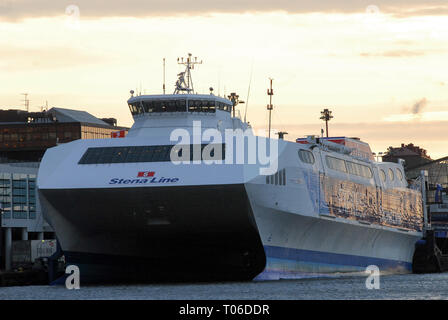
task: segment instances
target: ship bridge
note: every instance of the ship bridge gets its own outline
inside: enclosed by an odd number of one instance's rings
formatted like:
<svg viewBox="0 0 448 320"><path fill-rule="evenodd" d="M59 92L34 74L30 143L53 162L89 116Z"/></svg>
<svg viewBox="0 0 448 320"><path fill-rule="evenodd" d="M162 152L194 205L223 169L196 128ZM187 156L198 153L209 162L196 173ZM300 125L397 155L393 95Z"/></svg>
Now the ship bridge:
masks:
<svg viewBox="0 0 448 320"><path fill-rule="evenodd" d="M200 63L189 54L188 58L184 61L178 59L178 63L186 67L185 71L178 74L178 79L175 84L175 89L173 94L167 94L155 95L138 95L134 96L134 91L130 91L132 95L127 102L134 120L134 124L128 133L128 137L137 136L169 136L172 131L176 129L185 129L194 134L193 129L199 122L202 130L215 129L222 132L227 129L240 129L245 130L250 127L247 123L243 122L236 107L240 103L245 103L237 98L240 97L235 93L231 93L228 99L213 94L213 88L210 88L210 94L197 94L194 90L191 75L191 70L195 65Z"/></svg>
<svg viewBox="0 0 448 320"><path fill-rule="evenodd" d="M233 107L232 102L224 98L212 94L208 95L198 94L169 94L167 95L143 95L132 97L128 100L128 105L133 116L145 114L147 115L156 114L187 112L202 113L214 113L218 110L224 111L230 113Z"/></svg>
<svg viewBox="0 0 448 320"><path fill-rule="evenodd" d="M227 129L239 129L246 130L250 126L241 120L239 110L233 110L234 106L233 102L227 99L211 94L165 94L163 95L146 95L132 96L128 101L128 105L131 113L134 119L134 124L129 131L128 136L157 135L166 135L168 131L178 128L183 128L189 131L192 130L195 121L199 121L203 130L212 128L221 131Z"/></svg>

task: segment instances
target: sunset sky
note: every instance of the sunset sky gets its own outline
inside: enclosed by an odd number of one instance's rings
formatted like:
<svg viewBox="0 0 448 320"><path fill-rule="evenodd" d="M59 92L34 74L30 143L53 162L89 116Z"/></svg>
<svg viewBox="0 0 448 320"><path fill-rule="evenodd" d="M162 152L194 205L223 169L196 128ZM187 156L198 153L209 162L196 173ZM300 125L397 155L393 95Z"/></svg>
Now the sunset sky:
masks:
<svg viewBox="0 0 448 320"><path fill-rule="evenodd" d="M335 116L330 125L330 135L357 136L370 143L374 152L383 152L389 147L411 142L425 148L433 159L448 155L448 2L444 0L383 0L370 2L350 0L299 1L294 0L161 1L128 1L0 0L0 108L23 108L21 93L29 93L31 111L38 111L47 100L49 105L88 111L98 117L116 117L120 125L131 126L133 121L126 103L131 89L148 94L162 93L162 60L166 57L167 92L172 93L177 72L181 71L175 60L190 52L204 61L192 74L197 92L207 93L212 86L217 94L237 92L243 100L249 100L247 118L256 129L267 128L266 93L270 77L274 79L274 99L273 128L289 132L287 140L318 133L324 125L319 118L321 109L330 108ZM251 74L252 78L249 98L247 97ZM244 105L238 108L244 114Z"/></svg>

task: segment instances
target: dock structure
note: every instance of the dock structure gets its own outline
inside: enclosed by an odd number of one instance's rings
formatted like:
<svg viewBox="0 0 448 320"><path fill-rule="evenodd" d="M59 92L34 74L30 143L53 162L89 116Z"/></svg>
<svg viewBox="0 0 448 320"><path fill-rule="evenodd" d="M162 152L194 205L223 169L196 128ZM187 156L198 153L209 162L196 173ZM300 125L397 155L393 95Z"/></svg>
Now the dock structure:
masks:
<svg viewBox="0 0 448 320"><path fill-rule="evenodd" d="M434 200L427 196L425 205L427 212L427 217L425 223L425 235L423 239L417 242L413 260L413 273L431 273L448 271L448 199L447 190L442 188L438 184L436 187L425 184L425 191L434 196Z"/></svg>
<svg viewBox="0 0 448 320"><path fill-rule="evenodd" d="M10 271L8 272L4 272L0 271L0 287L15 286L43 285L47 285L49 281L48 280L48 273L43 270L28 270L15 272Z"/></svg>

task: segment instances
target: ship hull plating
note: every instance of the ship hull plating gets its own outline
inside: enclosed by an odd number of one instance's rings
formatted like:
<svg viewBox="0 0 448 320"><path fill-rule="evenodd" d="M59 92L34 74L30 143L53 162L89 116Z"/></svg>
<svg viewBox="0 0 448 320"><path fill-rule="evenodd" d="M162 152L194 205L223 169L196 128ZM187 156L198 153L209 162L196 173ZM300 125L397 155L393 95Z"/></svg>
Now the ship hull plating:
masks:
<svg viewBox="0 0 448 320"><path fill-rule="evenodd" d="M267 280L290 279L340 273L364 273L367 267L371 265L377 266L382 274L391 273L407 273L411 272L414 243L421 238L418 233L399 232L370 226L363 226L355 223L340 222L319 218L309 217L264 207L255 206L254 210L261 237L263 242L267 261L265 270L255 278L261 280Z"/></svg>
<svg viewBox="0 0 448 320"><path fill-rule="evenodd" d="M262 193L255 192L253 187L240 184L206 186L96 189L40 190L41 200L47 208L47 217L54 227L68 263L79 266L83 283L167 281L263 280L305 277L338 272L363 272L368 265L377 265L382 272L401 273L410 272L414 245L419 238L419 233L399 232L385 228L342 222L296 214L260 205Z"/></svg>
<svg viewBox="0 0 448 320"><path fill-rule="evenodd" d="M65 255L67 264L77 265L80 269L81 279L84 283L134 281L251 280L265 268L266 257L243 184L235 185L184 187L119 188L99 189L40 190L40 199L47 209L47 218L54 227Z"/></svg>

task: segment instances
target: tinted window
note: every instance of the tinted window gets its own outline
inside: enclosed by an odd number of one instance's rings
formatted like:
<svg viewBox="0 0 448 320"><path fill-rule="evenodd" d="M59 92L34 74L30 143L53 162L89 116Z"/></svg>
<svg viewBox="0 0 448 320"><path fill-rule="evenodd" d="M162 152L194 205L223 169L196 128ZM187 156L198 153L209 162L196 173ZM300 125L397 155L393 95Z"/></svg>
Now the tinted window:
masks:
<svg viewBox="0 0 448 320"><path fill-rule="evenodd" d="M315 163L315 159L313 154L312 153L312 152L304 150L299 150L299 157L301 161L305 163L313 164Z"/></svg>
<svg viewBox="0 0 448 320"><path fill-rule="evenodd" d="M148 101L141 101L135 102L129 105L130 110L133 115L137 114L159 112L157 113L168 112L186 112L186 100L150 100Z"/></svg>
<svg viewBox="0 0 448 320"><path fill-rule="evenodd" d="M396 171L398 179L401 181L403 180L403 175L400 169L397 168Z"/></svg>
<svg viewBox="0 0 448 320"><path fill-rule="evenodd" d="M188 103L188 111L191 112L210 112L212 113L216 111L216 105L215 107L216 102L213 100L189 100Z"/></svg>
<svg viewBox="0 0 448 320"><path fill-rule="evenodd" d="M385 171L381 169L380 171L380 175L383 182L387 181L386 180L386 175Z"/></svg>
<svg viewBox="0 0 448 320"><path fill-rule="evenodd" d="M326 158L327 166L331 169L343 172L347 172L347 170L345 162L343 159L327 156Z"/></svg>
<svg viewBox="0 0 448 320"><path fill-rule="evenodd" d="M355 175L367 178L372 178L373 175L371 170L370 167L356 163L348 161L346 161L346 165L349 173Z"/></svg>
<svg viewBox="0 0 448 320"><path fill-rule="evenodd" d="M390 180L393 181L394 179L394 174L393 170L389 168L389 170L388 171Z"/></svg>
<svg viewBox="0 0 448 320"><path fill-rule="evenodd" d="M90 148L89 147L77 164L99 164L122 163L149 162L167 162L171 161L171 151L174 147L179 148L178 155L181 156L182 146L176 145L163 145L159 146L135 146L113 147L100 147ZM210 154L213 158L209 160L224 160L225 156L225 145L221 144L203 144L201 147L201 158L202 156L202 152L207 145L212 147ZM221 159L214 157L214 151L221 147ZM189 146L190 151L189 160L193 160L193 145ZM206 156L203 160L210 158Z"/></svg>
<svg viewBox="0 0 448 320"><path fill-rule="evenodd" d="M221 102L217 102L217 107L220 111L221 110L229 112L232 110L232 106L230 105L225 104Z"/></svg>

